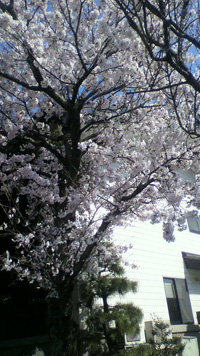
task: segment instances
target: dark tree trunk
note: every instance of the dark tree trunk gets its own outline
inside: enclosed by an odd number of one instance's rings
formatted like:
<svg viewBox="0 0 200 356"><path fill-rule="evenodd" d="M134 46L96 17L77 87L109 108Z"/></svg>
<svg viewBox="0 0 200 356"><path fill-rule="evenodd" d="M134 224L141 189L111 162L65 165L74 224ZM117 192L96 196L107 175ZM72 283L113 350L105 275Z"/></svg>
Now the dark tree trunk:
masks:
<svg viewBox="0 0 200 356"><path fill-rule="evenodd" d="M103 326L104 333L107 344L109 351L109 355L112 355L113 349L113 341L110 334L110 329L108 323L105 323ZM107 300L107 296L103 296L105 297L102 297L103 301L104 313L109 313L109 306Z"/></svg>
<svg viewBox="0 0 200 356"><path fill-rule="evenodd" d="M48 326L50 339L50 343L52 356L79 356L79 350L78 352L79 342L79 324L78 301L78 292L76 284L71 281L63 288L64 290L59 292L59 298L53 298L48 300Z"/></svg>

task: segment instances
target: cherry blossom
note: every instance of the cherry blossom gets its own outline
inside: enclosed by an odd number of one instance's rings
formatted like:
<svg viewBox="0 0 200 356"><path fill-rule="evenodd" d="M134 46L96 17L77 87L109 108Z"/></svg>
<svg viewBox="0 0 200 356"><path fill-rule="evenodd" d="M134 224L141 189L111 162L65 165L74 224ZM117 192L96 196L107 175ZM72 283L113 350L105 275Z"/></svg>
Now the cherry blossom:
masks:
<svg viewBox="0 0 200 356"><path fill-rule="evenodd" d="M166 91L157 91L152 88L170 84L163 68L158 72L156 66L150 62L141 39L133 29L127 27L123 14L112 1L25 1L7 5L6 11L1 7L0 21L1 51L0 55L1 99L0 107L1 119L0 148L1 182L0 186L2 221L1 235L12 241L12 252L7 249L1 258L2 268L8 270L15 269L20 279L24 278L57 297L63 303L69 303L75 283L84 270L97 268L99 262L117 253L117 247L104 248L112 240L113 225L128 224L131 219L137 218L154 222L163 221L163 236L169 241L174 239L173 231L175 226L183 227L189 209L199 209L199 183L184 181L178 171L191 170L197 174L200 150L198 139L189 137L177 122L173 104ZM180 86L181 108L183 115L191 115L191 107L182 95ZM186 86L187 93L191 93L190 87ZM174 74L173 83L178 77Z"/></svg>

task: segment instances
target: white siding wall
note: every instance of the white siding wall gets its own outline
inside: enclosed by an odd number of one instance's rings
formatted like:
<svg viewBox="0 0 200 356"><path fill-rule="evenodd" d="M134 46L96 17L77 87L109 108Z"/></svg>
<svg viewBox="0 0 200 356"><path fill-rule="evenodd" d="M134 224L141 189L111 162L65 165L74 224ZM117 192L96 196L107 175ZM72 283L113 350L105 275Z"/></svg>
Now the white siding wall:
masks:
<svg viewBox="0 0 200 356"><path fill-rule="evenodd" d="M151 320L155 316L169 322L169 317L163 282L163 277L176 278L186 278L188 286L195 324L197 323L196 312L200 310L200 271L186 270L182 256L182 251L191 253L200 254L200 234L191 233L187 230L183 232L176 232L176 241L169 243L164 240L162 236L162 229L161 225L153 225L149 223L134 222L134 224L126 228L116 228L113 236L115 243L122 245L127 245L132 244L132 248L123 256L131 263L135 264L137 268L126 267L126 276L130 279L138 282L138 292L134 294L129 292L125 297L114 297L110 298L110 303L123 302L132 302L143 310L144 317L143 322ZM144 337L144 333L142 330L142 342L145 341Z"/></svg>

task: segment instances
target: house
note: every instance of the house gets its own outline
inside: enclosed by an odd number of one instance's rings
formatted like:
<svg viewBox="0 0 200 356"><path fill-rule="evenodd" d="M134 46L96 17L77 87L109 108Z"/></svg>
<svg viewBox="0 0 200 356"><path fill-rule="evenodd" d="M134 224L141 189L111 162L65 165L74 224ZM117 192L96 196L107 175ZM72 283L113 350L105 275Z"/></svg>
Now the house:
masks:
<svg viewBox="0 0 200 356"><path fill-rule="evenodd" d="M159 223L153 225L147 222L140 222L136 221L127 227L117 227L114 231L114 241L121 246L124 245L133 245L124 255L124 259L130 264L126 266L126 275L130 279L138 282L138 291L134 294L130 292L125 296L115 296L109 299L110 305L118 303L132 302L143 310L143 320L140 326L140 334L136 337L131 337L131 335L126 335L125 340L125 346L148 342L152 334L153 321L158 318L169 323L173 335L180 336L186 344L183 356L199 356L200 332L200 227L198 219L192 217L188 222L188 228L184 231L175 233L176 238L174 242L168 242L163 239L162 234L162 227ZM135 269L130 265L135 264Z"/></svg>

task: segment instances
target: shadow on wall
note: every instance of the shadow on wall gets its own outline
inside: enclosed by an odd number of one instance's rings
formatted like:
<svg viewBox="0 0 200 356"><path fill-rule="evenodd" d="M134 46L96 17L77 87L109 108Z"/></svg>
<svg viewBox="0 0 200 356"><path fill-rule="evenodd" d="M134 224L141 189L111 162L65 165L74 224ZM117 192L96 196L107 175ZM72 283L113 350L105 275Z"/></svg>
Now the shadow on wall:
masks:
<svg viewBox="0 0 200 356"><path fill-rule="evenodd" d="M189 335L182 337L182 340L185 345L185 347L183 351L182 356L199 356L199 352L198 339L196 336L187 336Z"/></svg>

